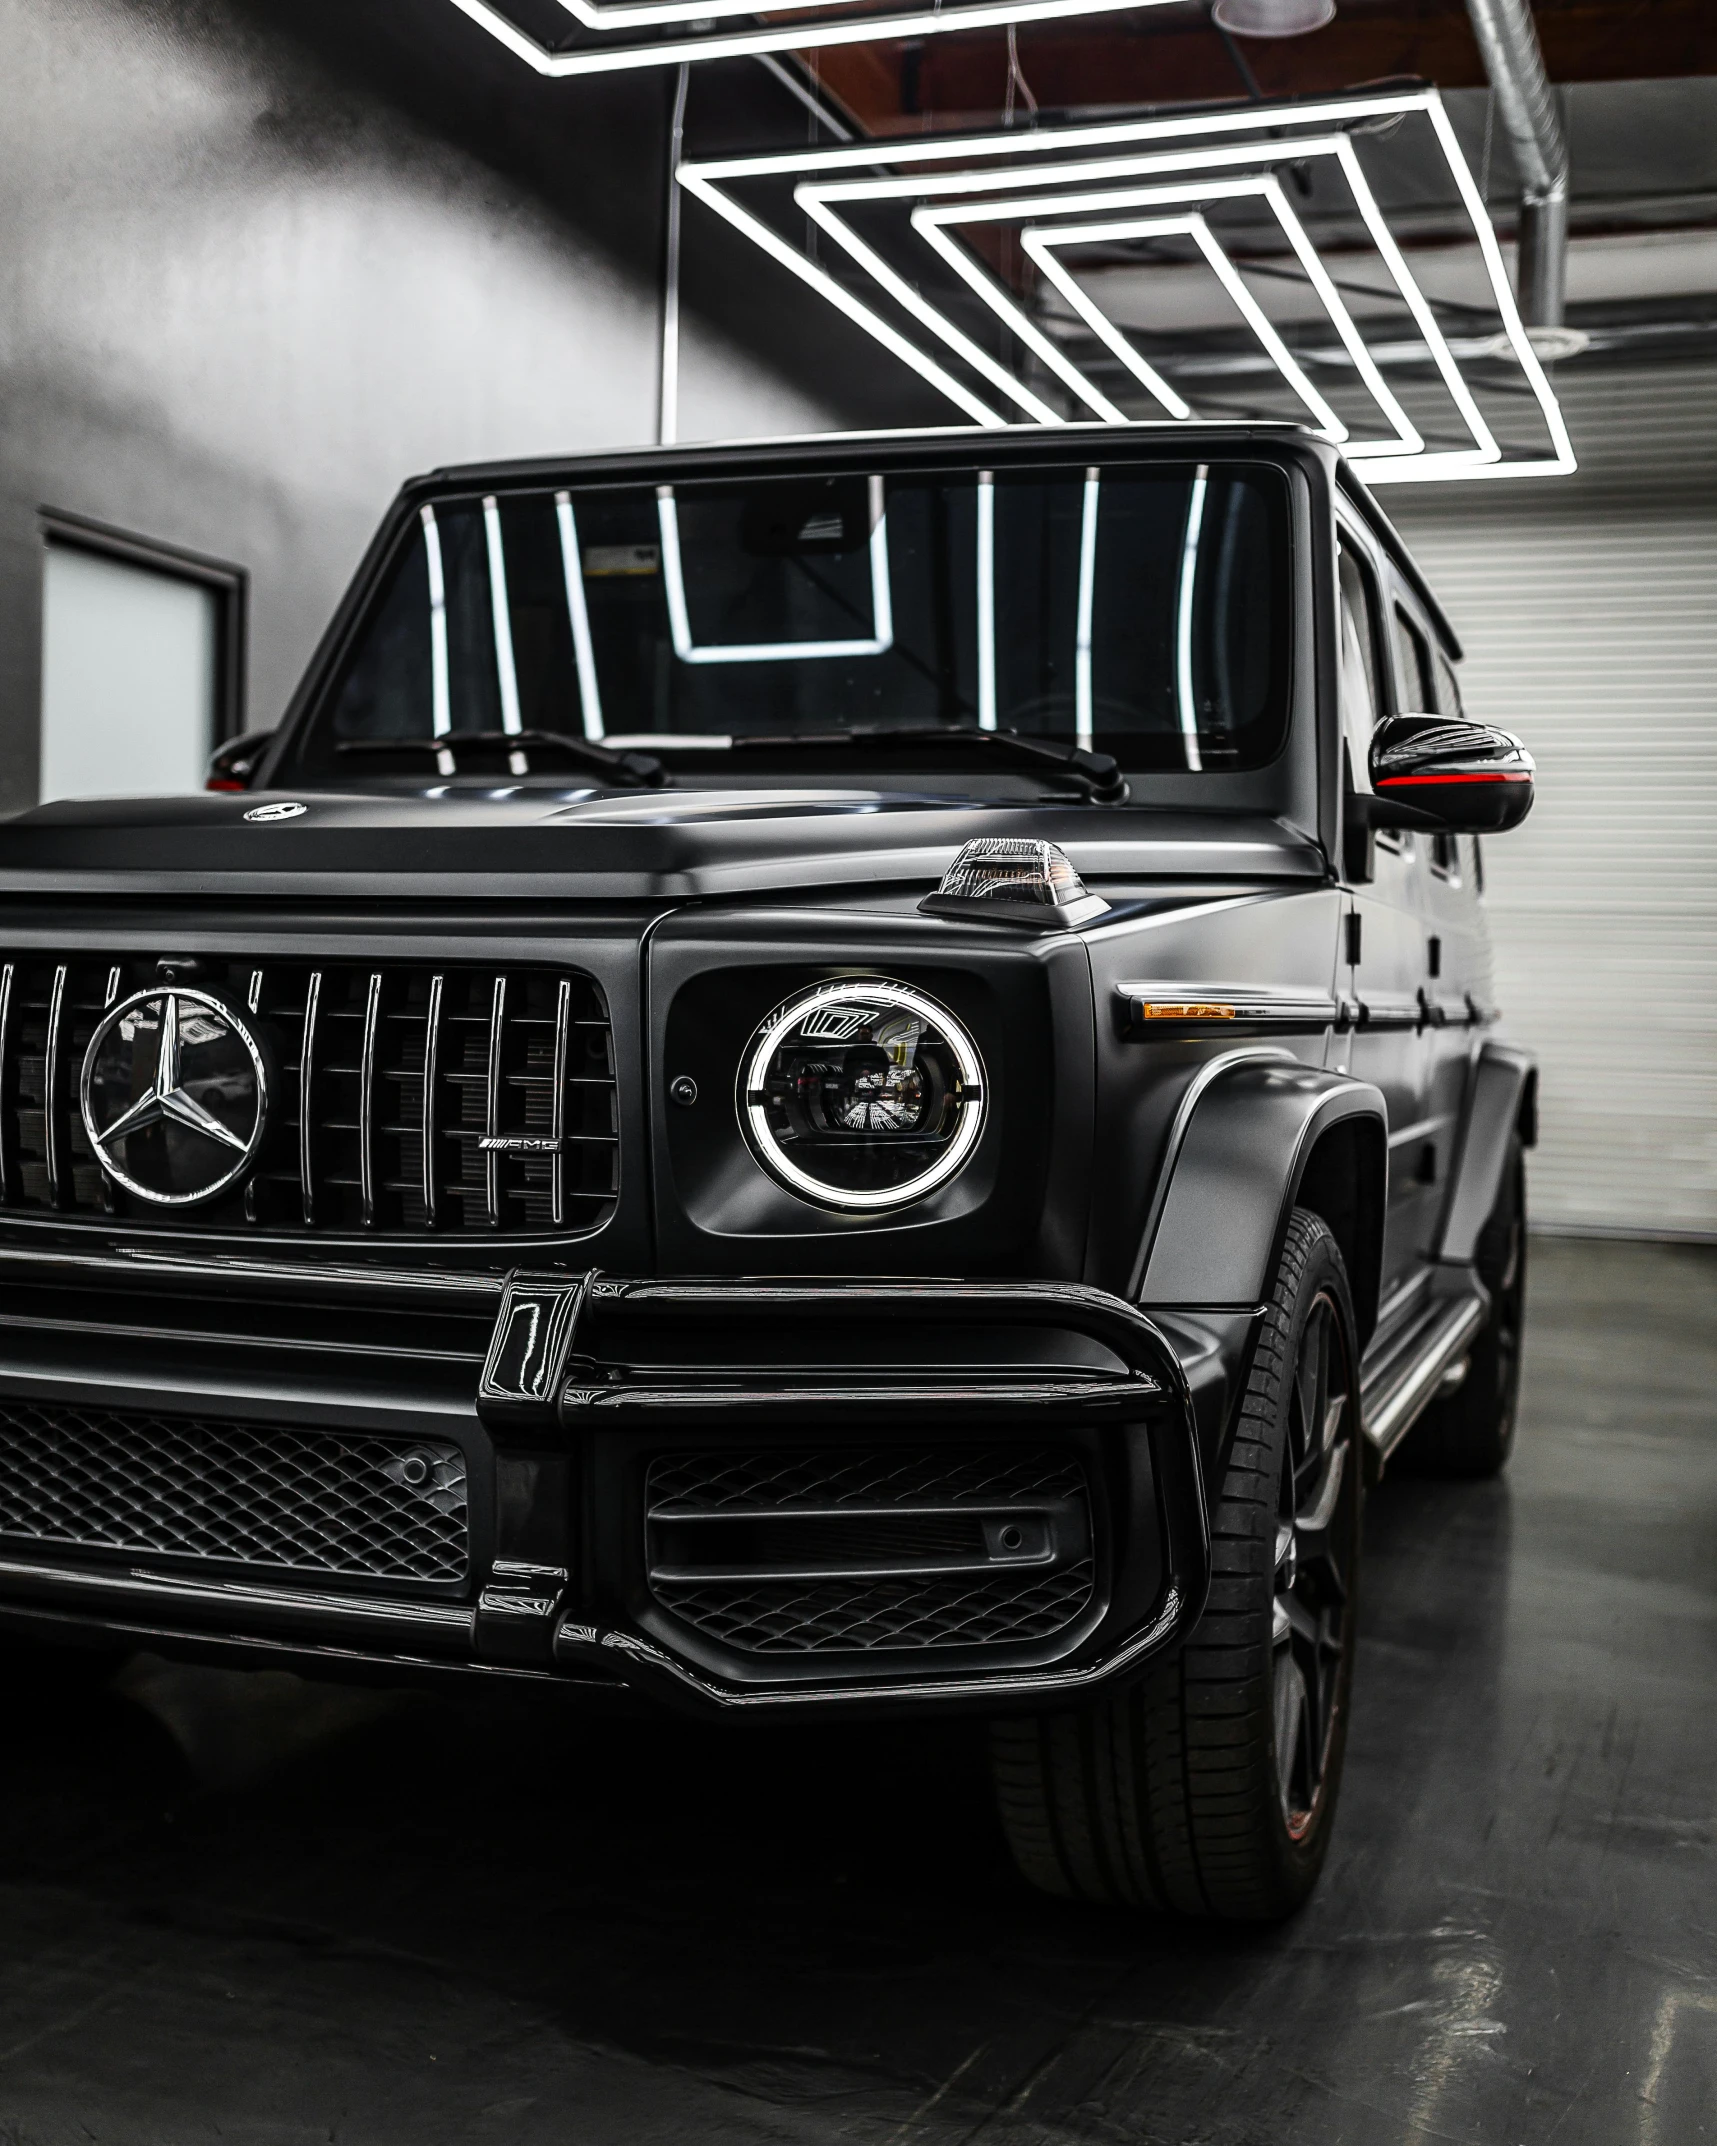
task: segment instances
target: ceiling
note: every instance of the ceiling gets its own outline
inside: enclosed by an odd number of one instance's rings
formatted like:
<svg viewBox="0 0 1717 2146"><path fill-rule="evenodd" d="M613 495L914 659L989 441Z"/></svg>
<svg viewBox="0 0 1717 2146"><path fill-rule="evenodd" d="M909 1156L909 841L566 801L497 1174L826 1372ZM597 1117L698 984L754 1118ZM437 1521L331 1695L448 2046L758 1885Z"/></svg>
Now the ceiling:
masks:
<svg viewBox="0 0 1717 2146"><path fill-rule="evenodd" d="M1511 263L1518 184L1463 0L1343 0L1327 28L1289 40L1230 39L1212 24L1207 0L1017 28L1014 71L1005 29L804 54L803 72L859 133L885 138L1099 119L1113 115L1429 83L1439 87ZM1587 358L1710 355L1717 346L1717 0L1536 0L1533 10L1549 76L1558 89L1572 161L1567 319L1592 337ZM1428 185L1412 246L1413 270L1431 297L1457 305L1474 297L1482 272L1477 248L1435 208ZM1410 149L1398 157L1397 196L1410 227L1415 180ZM1210 295L1186 278L1184 328L1197 334ZM1129 270L1117 263L1105 306L1125 318ZM1176 303L1162 278L1153 306Z"/></svg>
<svg viewBox="0 0 1717 2146"><path fill-rule="evenodd" d="M1116 107L1230 100L1257 91L1267 97L1319 95L1406 78L1431 82L1446 90L1484 88L1486 79L1463 0L1339 0L1337 16L1326 28L1291 40L1228 39L1212 25L1204 1L1018 28L1019 74L1043 113L1084 113ZM1007 32L992 29L896 43L837 47L806 58L824 86L867 131L875 134L988 125L1005 114L1010 70ZM1717 7L1709 0L1536 0L1534 11L1548 72L1557 85L1717 76ZM1014 103L1026 105L1016 78Z"/></svg>

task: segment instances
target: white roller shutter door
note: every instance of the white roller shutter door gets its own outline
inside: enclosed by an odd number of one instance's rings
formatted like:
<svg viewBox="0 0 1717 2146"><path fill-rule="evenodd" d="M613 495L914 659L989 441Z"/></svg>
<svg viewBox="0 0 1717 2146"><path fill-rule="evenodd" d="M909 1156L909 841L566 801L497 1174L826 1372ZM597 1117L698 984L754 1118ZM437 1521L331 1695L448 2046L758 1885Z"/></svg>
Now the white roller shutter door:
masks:
<svg viewBox="0 0 1717 2146"><path fill-rule="evenodd" d="M1541 1058L1541 1144L1531 1177L1534 1218L1549 1225L1717 1235L1717 367L1585 371L1564 365L1559 383L1583 469L1575 478L1379 490L1467 647L1461 683L1470 712L1521 730L1539 763L1539 802L1524 829L1485 845L1500 998L1509 1030Z"/></svg>

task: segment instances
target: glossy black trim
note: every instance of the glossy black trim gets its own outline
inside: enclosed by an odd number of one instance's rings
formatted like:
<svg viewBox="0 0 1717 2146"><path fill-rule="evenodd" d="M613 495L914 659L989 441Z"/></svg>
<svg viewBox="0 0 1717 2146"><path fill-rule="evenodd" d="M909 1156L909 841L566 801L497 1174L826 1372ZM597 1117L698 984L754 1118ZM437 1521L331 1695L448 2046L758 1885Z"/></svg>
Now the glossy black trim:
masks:
<svg viewBox="0 0 1717 2146"><path fill-rule="evenodd" d="M498 1306L506 1282L503 1272L354 1264L343 1260L249 1257L151 1244L121 1243L96 1252L64 1244L40 1245L0 1242L0 1278L76 1285L90 1281L169 1291L196 1289L334 1303L358 1300L418 1309L442 1303L458 1309Z"/></svg>
<svg viewBox="0 0 1717 2146"><path fill-rule="evenodd" d="M604 1668L661 1697L704 1710L780 1709L798 1704L859 1708L1041 1703L1117 1681L1185 1630L1202 1607L1210 1572L1210 1540L1196 1421L1187 1379L1173 1346L1148 1315L1110 1293L1075 1284L923 1280L628 1280L593 1273L583 1296L559 1406L560 1423L582 1449L618 1431L788 1427L803 1444L864 1428L874 1435L916 1414L960 1434L994 1426L1000 1436L1038 1431L1045 1422L1123 1426L1146 1437L1163 1559L1161 1586L1150 1614L1117 1632L1107 1608L1078 1629L1065 1661L950 1665L945 1656L915 1674L895 1657L890 1675L811 1655L785 1669L778 1658L755 1670L731 1657L718 1672L700 1649L667 1644L659 1622L647 1635L630 1622L598 1623L570 1608L554 1631L555 1660ZM678 1367L620 1359L611 1345L688 1324L765 1337L806 1327L959 1328L1031 1329L1083 1336L1119 1360L1120 1371L1086 1377L1021 1371L975 1374L968 1368L877 1364L867 1372Z"/></svg>

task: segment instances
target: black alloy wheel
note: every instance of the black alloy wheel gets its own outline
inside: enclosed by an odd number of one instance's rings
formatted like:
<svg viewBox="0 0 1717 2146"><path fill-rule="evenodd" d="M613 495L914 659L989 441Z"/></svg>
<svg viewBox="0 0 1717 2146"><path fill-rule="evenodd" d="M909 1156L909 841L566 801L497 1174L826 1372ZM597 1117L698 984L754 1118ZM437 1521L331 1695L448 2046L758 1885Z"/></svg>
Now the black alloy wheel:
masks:
<svg viewBox="0 0 1717 2146"><path fill-rule="evenodd" d="M1357 1408L1351 1359L1339 1305L1325 1287L1312 1300L1300 1333L1289 1398L1287 1448L1281 1473L1275 1546L1275 1584L1272 1614L1274 1758L1284 1825L1291 1839L1302 1840L1316 1827L1339 1710L1347 1688L1355 1535L1353 1490L1358 1458L1349 1435Z"/></svg>
<svg viewBox="0 0 1717 2146"><path fill-rule="evenodd" d="M1003 1824L1020 1871L1039 1888L1065 1897L1233 1920L1265 1921L1291 1913L1311 1892L1328 1849L1345 1747L1353 1669L1363 1485L1355 1329L1345 1268L1333 1235L1319 1216L1300 1209L1291 1217L1272 1292L1263 1313L1212 1522L1213 1578L1204 1615L1177 1655L1154 1665L1135 1687L1068 1713L999 1722L992 1729L992 1770Z"/></svg>

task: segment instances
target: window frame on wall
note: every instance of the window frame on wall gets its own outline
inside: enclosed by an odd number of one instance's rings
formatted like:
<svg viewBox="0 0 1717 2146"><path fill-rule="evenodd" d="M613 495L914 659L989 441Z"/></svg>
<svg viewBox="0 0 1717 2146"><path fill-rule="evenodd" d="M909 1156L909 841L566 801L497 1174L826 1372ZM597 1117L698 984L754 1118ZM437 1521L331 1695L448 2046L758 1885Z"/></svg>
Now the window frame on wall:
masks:
<svg viewBox="0 0 1717 2146"><path fill-rule="evenodd" d="M151 571L205 588L213 596L215 629L211 750L244 733L246 711L249 574L245 568L63 510L41 507L37 512L44 550L70 549Z"/></svg>

